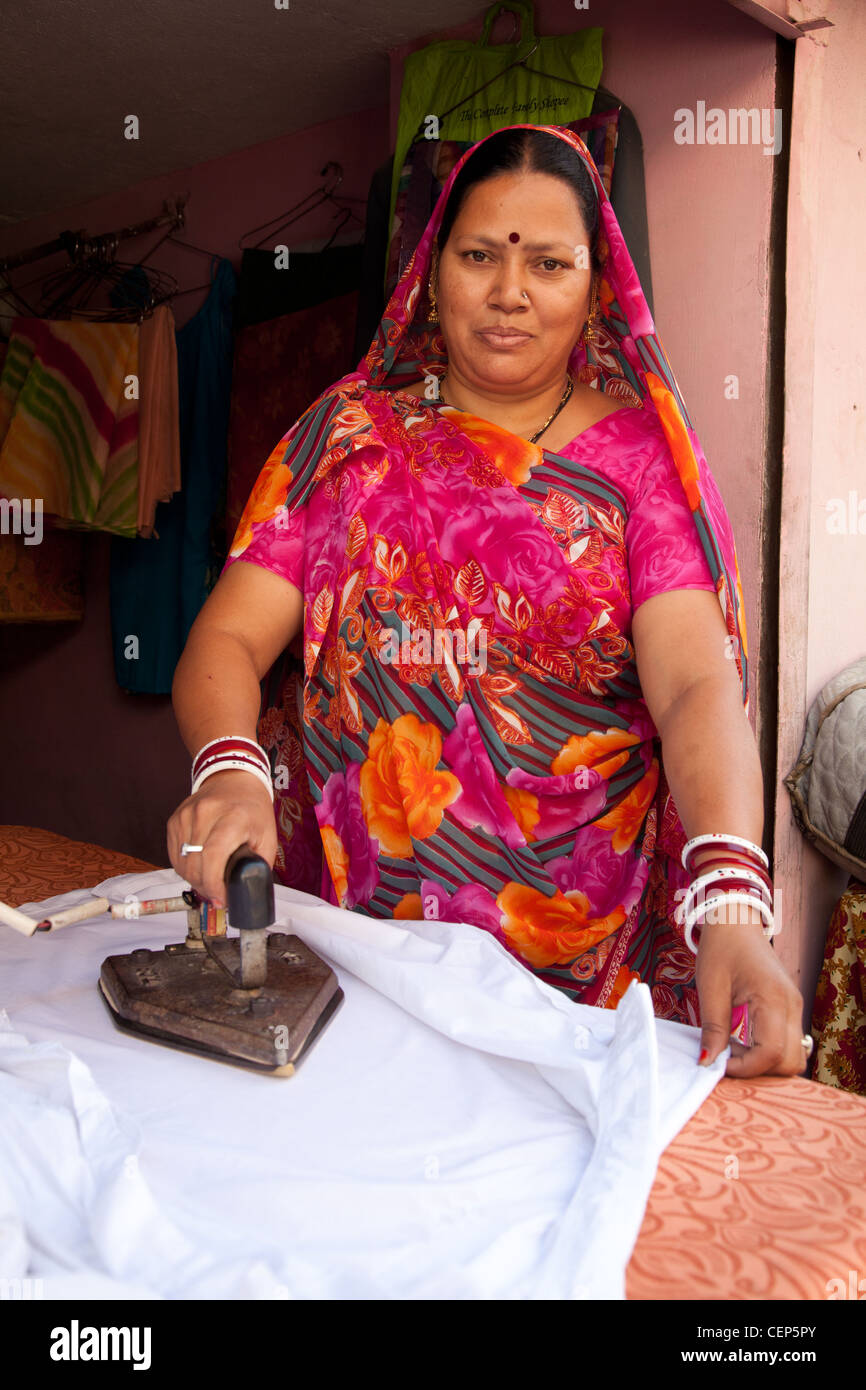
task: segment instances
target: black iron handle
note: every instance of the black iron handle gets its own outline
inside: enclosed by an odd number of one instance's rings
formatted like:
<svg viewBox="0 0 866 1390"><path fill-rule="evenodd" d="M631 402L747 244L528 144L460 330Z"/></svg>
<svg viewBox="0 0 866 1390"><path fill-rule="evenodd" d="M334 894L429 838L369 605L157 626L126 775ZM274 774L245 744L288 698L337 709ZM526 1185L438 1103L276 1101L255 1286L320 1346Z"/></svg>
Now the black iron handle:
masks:
<svg viewBox="0 0 866 1390"><path fill-rule="evenodd" d="M241 930L260 929L272 926L275 917L273 879L272 870L264 858L254 852L248 844L244 844L234 851L227 862L225 870L226 900L230 924Z"/></svg>
<svg viewBox="0 0 866 1390"><path fill-rule="evenodd" d="M234 851L227 862L225 870L226 898L229 923L240 930L240 983L242 988L259 988L265 983L267 955L265 929L273 924L275 916L272 869L262 857L254 852L247 843Z"/></svg>

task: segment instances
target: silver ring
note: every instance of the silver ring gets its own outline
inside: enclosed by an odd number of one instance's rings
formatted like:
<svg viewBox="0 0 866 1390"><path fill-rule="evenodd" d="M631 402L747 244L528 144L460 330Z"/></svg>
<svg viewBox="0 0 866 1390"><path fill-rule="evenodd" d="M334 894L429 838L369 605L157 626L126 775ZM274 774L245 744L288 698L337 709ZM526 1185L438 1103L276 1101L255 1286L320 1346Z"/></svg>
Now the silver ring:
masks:
<svg viewBox="0 0 866 1390"><path fill-rule="evenodd" d="M181 856L185 856L189 854L203 852L204 847L201 845L192 844L184 842L181 847L180 852Z"/></svg>
<svg viewBox="0 0 866 1390"><path fill-rule="evenodd" d="M807 1060L811 1056L814 1046L814 1038L809 1034L805 1034L801 1039L801 1045L805 1048Z"/></svg>

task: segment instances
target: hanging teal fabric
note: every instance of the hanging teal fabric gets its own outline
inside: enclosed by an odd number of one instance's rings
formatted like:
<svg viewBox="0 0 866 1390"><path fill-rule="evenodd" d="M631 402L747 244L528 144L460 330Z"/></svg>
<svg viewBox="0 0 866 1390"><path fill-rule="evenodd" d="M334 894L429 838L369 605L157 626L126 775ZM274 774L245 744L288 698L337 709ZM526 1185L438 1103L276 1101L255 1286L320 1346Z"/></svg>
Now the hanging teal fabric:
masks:
<svg viewBox="0 0 866 1390"><path fill-rule="evenodd" d="M176 333L178 368L182 490L168 502L157 505L154 538L111 538L110 604L115 673L119 686L134 694L170 694L176 665L193 622L217 578L223 552L213 529L221 519L224 499L233 348L233 306L238 283L231 262L222 258L212 270L211 290L200 311Z"/></svg>
<svg viewBox="0 0 866 1390"><path fill-rule="evenodd" d="M473 141L511 124L564 125L589 116L602 71L602 29L596 26L562 36L536 38L533 5L522 0L501 0L488 8L479 42L453 39L434 43L410 55L405 61L389 212L389 230L392 224L400 173L410 146L417 135L430 139ZM490 46L489 39L494 19L503 10L513 11L521 20L520 38L512 44Z"/></svg>

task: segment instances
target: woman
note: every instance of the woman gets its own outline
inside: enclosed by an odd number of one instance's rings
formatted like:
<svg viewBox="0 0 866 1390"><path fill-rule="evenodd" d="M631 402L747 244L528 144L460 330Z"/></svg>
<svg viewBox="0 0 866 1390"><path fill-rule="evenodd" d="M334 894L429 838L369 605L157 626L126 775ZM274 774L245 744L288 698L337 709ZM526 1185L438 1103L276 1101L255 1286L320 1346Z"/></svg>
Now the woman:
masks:
<svg viewBox="0 0 866 1390"><path fill-rule="evenodd" d="M708 1064L729 1044L734 1009L750 1008L751 1047L733 1041L729 1075L802 1072L801 999L765 937L769 880L762 865L762 779L747 712L746 644L736 554L726 511L687 418L609 202L583 142L566 129L515 126L478 141L455 165L364 361L314 402L273 451L249 500L223 574L193 628L175 677L174 702L181 733L195 759L193 789L168 823L171 864L200 892L219 903L226 859L245 840L273 864L277 845L269 767L255 740L262 676L304 626L303 750L334 903L369 915L465 921L489 931L530 970L580 1001L613 1008L634 977L649 983L657 1015L702 1024L701 1062ZM706 882L721 896L694 909Z"/></svg>

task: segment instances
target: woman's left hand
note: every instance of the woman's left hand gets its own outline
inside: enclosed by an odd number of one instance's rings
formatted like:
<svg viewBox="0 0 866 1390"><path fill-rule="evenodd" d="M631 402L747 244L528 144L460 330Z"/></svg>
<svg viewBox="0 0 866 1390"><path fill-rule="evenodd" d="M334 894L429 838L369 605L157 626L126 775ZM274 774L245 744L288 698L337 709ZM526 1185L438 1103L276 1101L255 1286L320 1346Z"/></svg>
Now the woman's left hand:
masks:
<svg viewBox="0 0 866 1390"><path fill-rule="evenodd" d="M808 1060L802 1042L803 999L763 933L757 913L752 923L703 923L700 928L696 974L702 1024L701 1043L703 1064L708 1065L730 1044L732 1054L727 1063L725 1075L746 1078L767 1074L796 1075L803 1072ZM730 1037L732 1009L747 1004L751 1045L746 1047Z"/></svg>

